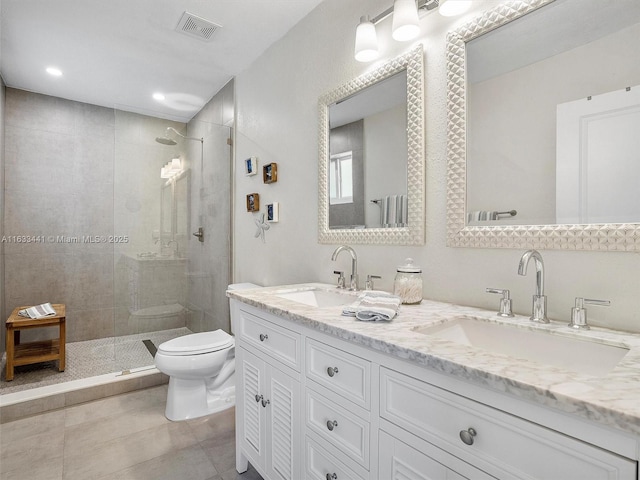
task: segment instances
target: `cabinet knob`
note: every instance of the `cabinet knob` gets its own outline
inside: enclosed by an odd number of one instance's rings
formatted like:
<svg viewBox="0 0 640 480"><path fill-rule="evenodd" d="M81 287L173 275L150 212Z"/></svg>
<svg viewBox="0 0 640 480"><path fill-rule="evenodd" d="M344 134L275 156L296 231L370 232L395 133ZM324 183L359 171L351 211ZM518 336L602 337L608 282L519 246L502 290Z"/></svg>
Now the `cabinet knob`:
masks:
<svg viewBox="0 0 640 480"><path fill-rule="evenodd" d="M327 473L325 478L327 479L325 480L336 480L338 478L336 473L331 473L333 474Z"/></svg>
<svg viewBox="0 0 640 480"><path fill-rule="evenodd" d="M328 367L327 369L327 373L329 377L332 377L339 372L338 367Z"/></svg>
<svg viewBox="0 0 640 480"><path fill-rule="evenodd" d="M262 400L262 406L266 408L267 405L270 404L270 400L266 399L267 400L263 399Z"/></svg>
<svg viewBox="0 0 640 480"><path fill-rule="evenodd" d="M332 421L328 420L326 425L329 431L333 431L338 425L338 423L336 420Z"/></svg>
<svg viewBox="0 0 640 480"><path fill-rule="evenodd" d="M260 395L256 394L255 397L256 402L261 402L259 401L263 399L263 395Z"/></svg>
<svg viewBox="0 0 640 480"><path fill-rule="evenodd" d="M267 338L268 340L268 334L260 334L259 337L260 341L262 342L266 340Z"/></svg>
<svg viewBox="0 0 640 480"><path fill-rule="evenodd" d="M477 434L477 433L474 428L470 428L467 430L461 430L459 434L461 439L464 443L468 445L472 445L474 442L474 438Z"/></svg>

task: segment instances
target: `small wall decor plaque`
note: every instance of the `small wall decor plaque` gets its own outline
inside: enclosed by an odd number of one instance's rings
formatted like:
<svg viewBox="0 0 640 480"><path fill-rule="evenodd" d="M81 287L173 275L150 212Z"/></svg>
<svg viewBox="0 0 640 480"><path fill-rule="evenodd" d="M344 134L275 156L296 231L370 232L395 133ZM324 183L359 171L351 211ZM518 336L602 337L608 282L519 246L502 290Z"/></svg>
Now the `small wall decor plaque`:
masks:
<svg viewBox="0 0 640 480"><path fill-rule="evenodd" d="M245 166L245 172L246 176L252 176L257 174L258 168L258 162L257 157L249 157L251 158L247 158L244 162Z"/></svg>
<svg viewBox="0 0 640 480"><path fill-rule="evenodd" d="M272 162L272 163L268 164L263 167L263 183L268 184L277 182L277 164Z"/></svg>
<svg viewBox="0 0 640 480"><path fill-rule="evenodd" d="M270 222L275 223L279 221L279 204L278 202L274 202L270 204L267 204L266 208L267 210L267 219L266 217L267 222Z"/></svg>
<svg viewBox="0 0 640 480"><path fill-rule="evenodd" d="M257 193L251 193L246 196L246 204L247 212L258 212L260 208L259 201L259 194Z"/></svg>

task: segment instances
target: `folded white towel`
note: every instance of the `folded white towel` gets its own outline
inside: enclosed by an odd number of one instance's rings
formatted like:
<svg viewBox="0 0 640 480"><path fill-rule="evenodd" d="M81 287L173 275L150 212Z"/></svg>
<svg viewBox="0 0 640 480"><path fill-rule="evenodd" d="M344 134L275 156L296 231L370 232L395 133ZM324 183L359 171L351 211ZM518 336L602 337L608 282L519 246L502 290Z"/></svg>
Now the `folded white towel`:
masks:
<svg viewBox="0 0 640 480"><path fill-rule="evenodd" d="M365 321L391 321L397 315L401 302L401 298L397 296L389 294L385 292L377 292L370 291L362 293L355 302L343 308L343 315L350 316L355 316L358 320Z"/></svg>

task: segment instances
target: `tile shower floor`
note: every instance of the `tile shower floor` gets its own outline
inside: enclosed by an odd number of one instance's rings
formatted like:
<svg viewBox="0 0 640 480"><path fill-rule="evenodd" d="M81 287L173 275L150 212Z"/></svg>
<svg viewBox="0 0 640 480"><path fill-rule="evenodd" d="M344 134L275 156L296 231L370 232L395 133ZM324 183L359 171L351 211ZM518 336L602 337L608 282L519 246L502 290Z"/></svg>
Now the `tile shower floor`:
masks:
<svg viewBox="0 0 640 480"><path fill-rule="evenodd" d="M251 468L243 476L235 472L235 425L233 408L202 418L180 422L170 422L164 416L167 385L146 389L110 397L33 416L0 425L0 479L67 480L262 480L261 476Z"/></svg>
<svg viewBox="0 0 640 480"><path fill-rule="evenodd" d="M70 343L66 343L66 370L60 373L57 369L57 362L46 362L18 367L15 370L14 380L5 382L6 368L6 355L2 356L0 380L0 394L7 394L38 387L48 386L74 380L84 379L95 376L153 365L153 357L143 341L150 340L156 347L167 340L192 333L187 327L168 330Z"/></svg>

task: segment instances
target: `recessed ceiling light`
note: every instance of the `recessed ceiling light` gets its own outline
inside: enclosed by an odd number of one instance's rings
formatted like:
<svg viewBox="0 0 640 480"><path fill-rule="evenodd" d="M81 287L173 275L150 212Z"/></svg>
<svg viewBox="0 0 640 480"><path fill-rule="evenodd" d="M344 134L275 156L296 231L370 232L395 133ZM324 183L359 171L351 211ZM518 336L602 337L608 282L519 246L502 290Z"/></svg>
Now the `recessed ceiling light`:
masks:
<svg viewBox="0 0 640 480"><path fill-rule="evenodd" d="M165 100L165 95L161 93L154 93L153 96L154 99L158 101L162 101Z"/></svg>
<svg viewBox="0 0 640 480"><path fill-rule="evenodd" d="M46 67L46 72L51 75L57 77L62 76L62 71L59 69L55 67L48 67L47 69Z"/></svg>

